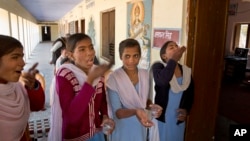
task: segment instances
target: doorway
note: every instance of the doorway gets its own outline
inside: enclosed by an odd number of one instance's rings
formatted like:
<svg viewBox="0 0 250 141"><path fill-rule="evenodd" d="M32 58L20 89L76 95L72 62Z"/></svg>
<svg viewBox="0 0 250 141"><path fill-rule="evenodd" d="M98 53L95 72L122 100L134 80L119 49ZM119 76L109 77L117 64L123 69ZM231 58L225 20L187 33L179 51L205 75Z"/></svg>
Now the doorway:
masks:
<svg viewBox="0 0 250 141"><path fill-rule="evenodd" d="M250 108L249 110L250 105L249 100L250 102L250 84L248 81L250 78L250 73L247 69L247 61L248 57L247 54L249 50L250 40L250 31L249 29L250 23L244 21L249 21L249 14L243 10L250 7L250 3L248 2L239 1L236 3L228 3L229 11L232 6L237 5L237 9L234 9L234 14L228 12L227 18L227 32L226 49L224 59L224 67L223 76L220 88L220 92L218 106L218 111L215 131L216 141L226 140L230 140L229 130L232 125L243 124L250 124Z"/></svg>
<svg viewBox="0 0 250 141"><path fill-rule="evenodd" d="M75 21L75 33L78 33L79 32L78 25L78 21Z"/></svg>
<svg viewBox="0 0 250 141"><path fill-rule="evenodd" d="M51 27L49 26L42 26L41 29L42 27L41 31L42 29L42 41L51 41Z"/></svg>
<svg viewBox="0 0 250 141"><path fill-rule="evenodd" d="M85 33L85 20L81 20L81 33Z"/></svg>
<svg viewBox="0 0 250 141"><path fill-rule="evenodd" d="M115 47L115 14L115 10L113 10L106 12L102 13L102 42L101 57L106 60L108 61L112 61L110 60L111 58L114 62L115 53L114 55Z"/></svg>

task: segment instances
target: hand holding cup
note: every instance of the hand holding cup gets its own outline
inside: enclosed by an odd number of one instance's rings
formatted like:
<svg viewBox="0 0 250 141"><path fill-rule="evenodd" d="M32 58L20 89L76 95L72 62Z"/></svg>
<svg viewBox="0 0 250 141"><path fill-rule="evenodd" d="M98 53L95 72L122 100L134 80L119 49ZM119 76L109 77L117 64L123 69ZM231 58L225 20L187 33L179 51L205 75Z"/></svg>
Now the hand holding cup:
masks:
<svg viewBox="0 0 250 141"><path fill-rule="evenodd" d="M115 123L112 119L108 118L105 118L103 121L102 125L101 123L103 133L107 135L111 134L113 131L115 127Z"/></svg>
<svg viewBox="0 0 250 141"><path fill-rule="evenodd" d="M162 115L162 107L157 104L151 104L150 106L149 104L149 109L151 112L153 118L157 118L160 117L161 113Z"/></svg>
<svg viewBox="0 0 250 141"><path fill-rule="evenodd" d="M187 111L184 109L177 109L177 120L180 121L185 121L187 117Z"/></svg>

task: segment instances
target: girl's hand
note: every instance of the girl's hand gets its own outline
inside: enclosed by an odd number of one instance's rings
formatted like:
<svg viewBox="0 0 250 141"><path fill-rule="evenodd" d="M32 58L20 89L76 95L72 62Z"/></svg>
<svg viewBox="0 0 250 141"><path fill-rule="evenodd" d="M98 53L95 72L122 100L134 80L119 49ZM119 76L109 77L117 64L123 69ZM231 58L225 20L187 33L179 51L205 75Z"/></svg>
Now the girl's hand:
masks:
<svg viewBox="0 0 250 141"><path fill-rule="evenodd" d="M155 118L157 118L161 116L162 112L162 107L157 104L150 104L149 106L149 110L151 110L152 116Z"/></svg>
<svg viewBox="0 0 250 141"><path fill-rule="evenodd" d="M187 113L186 109L177 109L177 117L178 121L185 121L187 117Z"/></svg>
<svg viewBox="0 0 250 141"><path fill-rule="evenodd" d="M170 58L176 61L179 61L183 54L186 50L186 47L182 46L182 47L175 49L172 53L171 51Z"/></svg>
<svg viewBox="0 0 250 141"><path fill-rule="evenodd" d="M27 71L29 72L22 72L22 74L19 80L22 84L23 82L23 85L27 86L29 89L33 89L35 87L35 83L36 81L35 76L38 71L36 68L38 65L38 63L36 63Z"/></svg>
<svg viewBox="0 0 250 141"><path fill-rule="evenodd" d="M101 126L104 128L104 126L108 125L110 127L108 131L107 130L107 134L111 134L115 128L115 123L113 119L109 118L106 116L104 116L103 119Z"/></svg>
<svg viewBox="0 0 250 141"><path fill-rule="evenodd" d="M143 109L136 109L136 116L142 125L148 128L149 127L153 126L155 124L150 120L152 119L149 119L147 114L145 110Z"/></svg>
<svg viewBox="0 0 250 141"><path fill-rule="evenodd" d="M113 66L113 62L108 63L110 64L104 64L98 65L95 67L91 68L91 69L88 74L87 82L90 84L92 84L95 79L101 76Z"/></svg>

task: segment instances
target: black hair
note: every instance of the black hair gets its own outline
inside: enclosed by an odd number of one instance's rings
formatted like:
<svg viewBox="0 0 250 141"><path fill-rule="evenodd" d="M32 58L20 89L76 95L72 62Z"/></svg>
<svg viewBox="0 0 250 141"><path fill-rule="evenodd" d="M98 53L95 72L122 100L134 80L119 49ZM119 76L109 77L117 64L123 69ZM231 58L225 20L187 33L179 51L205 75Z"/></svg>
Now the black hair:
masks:
<svg viewBox="0 0 250 141"><path fill-rule="evenodd" d="M66 58L63 58L60 62L61 65L67 62L75 64L73 63L75 62L71 61L68 57L64 57Z"/></svg>
<svg viewBox="0 0 250 141"><path fill-rule="evenodd" d="M168 46L168 44L173 42L175 41L168 41L164 43L160 50L160 57L163 62L167 61L163 59L162 56L162 55L166 53L166 50Z"/></svg>
<svg viewBox="0 0 250 141"><path fill-rule="evenodd" d="M17 48L23 48L23 44L22 46L21 42L14 38L10 36L2 35L0 35L0 58L5 55L10 53L16 49Z"/></svg>
<svg viewBox="0 0 250 141"><path fill-rule="evenodd" d="M53 42L52 47L56 42L60 41L62 44L62 46L57 49L53 52L52 53L52 58L51 62L52 64L56 64L57 59L60 57L61 53L62 50L65 49L66 49L66 45L67 39L66 37L61 37L57 39Z"/></svg>
<svg viewBox="0 0 250 141"><path fill-rule="evenodd" d="M91 40L91 39L87 34L81 33L76 33L69 36L71 37L68 37L67 42L66 49L71 52L73 52L75 50L76 46L76 45L79 41L88 39Z"/></svg>
<svg viewBox="0 0 250 141"><path fill-rule="evenodd" d="M119 51L120 59L122 57L122 53L123 53L125 48L131 48L135 47L138 48L139 54L141 57L141 50L139 42L136 40L131 38L127 38L129 39L126 39L120 42L119 47Z"/></svg>
<svg viewBox="0 0 250 141"><path fill-rule="evenodd" d="M52 44L52 47L56 42L61 41L62 42L62 46L66 46L66 42L67 38L65 37L60 37L56 39Z"/></svg>

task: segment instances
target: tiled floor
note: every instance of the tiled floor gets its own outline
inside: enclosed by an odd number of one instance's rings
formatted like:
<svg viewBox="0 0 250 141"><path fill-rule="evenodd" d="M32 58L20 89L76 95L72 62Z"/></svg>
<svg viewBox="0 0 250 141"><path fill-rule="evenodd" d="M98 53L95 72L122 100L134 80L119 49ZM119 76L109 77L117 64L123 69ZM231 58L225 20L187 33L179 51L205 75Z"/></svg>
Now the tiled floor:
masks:
<svg viewBox="0 0 250 141"><path fill-rule="evenodd" d="M49 128L50 109L50 105L49 104L50 98L49 94L50 86L53 75L53 66L49 64L51 54L50 53L50 49L52 45L52 42L44 42L39 44L34 48L34 49L29 59L27 61L26 59L26 64L25 69L27 69L33 64L36 62L40 63L39 64L37 68L44 76L46 82L45 86L45 99L46 97L45 106L46 110L43 111L33 112L30 115L29 124L30 134L32 138L33 141L47 141L47 139Z"/></svg>
<svg viewBox="0 0 250 141"><path fill-rule="evenodd" d="M37 120L29 121L29 127L30 135L32 139L46 139L48 137L48 133L50 128L50 124L49 119L41 119Z"/></svg>

